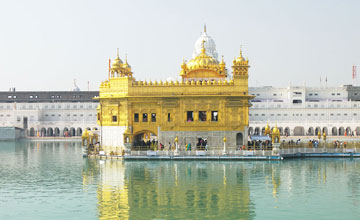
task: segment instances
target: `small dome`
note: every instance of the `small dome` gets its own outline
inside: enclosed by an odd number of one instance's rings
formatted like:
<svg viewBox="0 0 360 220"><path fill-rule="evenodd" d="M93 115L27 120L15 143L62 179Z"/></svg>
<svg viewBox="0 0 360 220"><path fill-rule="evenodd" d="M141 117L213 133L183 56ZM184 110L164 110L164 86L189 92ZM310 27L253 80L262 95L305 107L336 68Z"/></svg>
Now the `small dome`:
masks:
<svg viewBox="0 0 360 220"><path fill-rule="evenodd" d="M216 45L214 40L207 34L206 30L206 26L204 26L204 31L201 35L197 40L195 44L195 47L192 56L192 58L194 58L199 55L201 54L202 44L203 41L205 41L204 45L206 52L206 54L216 59L218 59L218 54L216 50Z"/></svg>

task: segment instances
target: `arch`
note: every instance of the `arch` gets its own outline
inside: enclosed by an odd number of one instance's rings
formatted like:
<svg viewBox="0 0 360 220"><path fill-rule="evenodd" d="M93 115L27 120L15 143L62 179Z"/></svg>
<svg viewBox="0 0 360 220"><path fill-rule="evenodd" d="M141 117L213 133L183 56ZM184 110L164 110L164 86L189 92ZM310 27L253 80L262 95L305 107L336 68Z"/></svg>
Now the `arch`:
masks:
<svg viewBox="0 0 360 220"><path fill-rule="evenodd" d="M265 127L262 127L261 131L261 135L264 135L265 131Z"/></svg>
<svg viewBox="0 0 360 220"><path fill-rule="evenodd" d="M284 135L286 136L290 136L290 128L288 127L287 126L284 130Z"/></svg>
<svg viewBox="0 0 360 220"><path fill-rule="evenodd" d="M44 128L41 128L40 136L42 137L46 137L46 128L42 127Z"/></svg>
<svg viewBox="0 0 360 220"><path fill-rule="evenodd" d="M237 133L236 136L236 146L238 147L243 145L244 144L243 141L244 143L243 134L241 133Z"/></svg>
<svg viewBox="0 0 360 220"><path fill-rule="evenodd" d="M249 127L248 131L248 135L251 135L249 136L253 135L254 130L253 127Z"/></svg>
<svg viewBox="0 0 360 220"><path fill-rule="evenodd" d="M157 141L157 137L155 133L151 131L147 130L143 130L135 133L134 134L132 142L132 149L135 150L147 150L151 149L152 145L154 141Z"/></svg>
<svg viewBox="0 0 360 220"><path fill-rule="evenodd" d="M282 137L284 135L284 131L282 127L278 127L280 134Z"/></svg>
<svg viewBox="0 0 360 220"><path fill-rule="evenodd" d="M29 131L29 135L30 137L34 137L35 135L35 130L32 126Z"/></svg>
<svg viewBox="0 0 360 220"><path fill-rule="evenodd" d="M303 136L304 134L304 127L300 126L296 126L294 129L294 135L297 136Z"/></svg>
<svg viewBox="0 0 360 220"><path fill-rule="evenodd" d="M339 129L337 130L339 130L338 134L339 136L343 136L345 134L345 130L344 127L339 127Z"/></svg>
<svg viewBox="0 0 360 220"><path fill-rule="evenodd" d="M355 134L356 136L360 136L360 127L356 127L355 130Z"/></svg>
<svg viewBox="0 0 360 220"><path fill-rule="evenodd" d="M260 128L258 127L256 127L254 131L254 135L260 135Z"/></svg>
<svg viewBox="0 0 360 220"><path fill-rule="evenodd" d="M76 131L74 127L71 127L70 129L70 133L69 131L71 137L76 135Z"/></svg>
<svg viewBox="0 0 360 220"><path fill-rule="evenodd" d="M57 127L55 127L54 132L54 136L56 136L56 137L60 136L60 129Z"/></svg>
<svg viewBox="0 0 360 220"><path fill-rule="evenodd" d="M53 136L53 130L50 126L47 130L47 136L49 137Z"/></svg>
<svg viewBox="0 0 360 220"><path fill-rule="evenodd" d="M309 136L314 136L314 128L313 127L309 127L307 133Z"/></svg>
<svg viewBox="0 0 360 220"><path fill-rule="evenodd" d="M91 131L91 128L89 127L87 127L86 130Z"/></svg>
<svg viewBox="0 0 360 220"><path fill-rule="evenodd" d="M352 132L351 128L349 127L348 127L345 129L346 133L347 136L351 136Z"/></svg>
<svg viewBox="0 0 360 220"><path fill-rule="evenodd" d="M76 136L81 136L82 134L82 130L79 126L76 130Z"/></svg>
<svg viewBox="0 0 360 220"><path fill-rule="evenodd" d="M328 135L328 128L327 127L323 127L322 132L322 134L325 133L327 137Z"/></svg>
<svg viewBox="0 0 360 220"><path fill-rule="evenodd" d="M63 130L63 135L64 137L68 137L69 135L69 130L66 126Z"/></svg>
<svg viewBox="0 0 360 220"><path fill-rule="evenodd" d="M339 130L335 127L333 127L332 130L332 134L333 136L337 136L338 134L337 130Z"/></svg>
<svg viewBox="0 0 360 220"><path fill-rule="evenodd" d="M321 134L321 127L316 127L315 130L315 134L313 135L317 136L320 131Z"/></svg>

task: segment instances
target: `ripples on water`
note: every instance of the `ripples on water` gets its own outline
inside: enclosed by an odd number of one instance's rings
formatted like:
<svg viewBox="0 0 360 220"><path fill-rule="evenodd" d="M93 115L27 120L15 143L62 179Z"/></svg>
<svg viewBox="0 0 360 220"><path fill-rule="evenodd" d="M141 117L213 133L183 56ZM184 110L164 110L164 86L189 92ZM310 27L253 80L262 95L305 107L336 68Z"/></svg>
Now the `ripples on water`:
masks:
<svg viewBox="0 0 360 220"><path fill-rule="evenodd" d="M102 161L82 158L80 143L52 142L0 142L0 219L360 219L360 159L309 159L305 160L225 162L185 161L174 162L168 161L153 162L119 161Z"/></svg>

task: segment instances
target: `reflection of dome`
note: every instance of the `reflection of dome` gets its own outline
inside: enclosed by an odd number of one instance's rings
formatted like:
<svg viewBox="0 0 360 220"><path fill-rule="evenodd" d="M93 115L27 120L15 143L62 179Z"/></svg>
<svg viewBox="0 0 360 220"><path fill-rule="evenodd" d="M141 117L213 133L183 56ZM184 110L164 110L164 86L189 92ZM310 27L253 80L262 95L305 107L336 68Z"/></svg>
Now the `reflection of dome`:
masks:
<svg viewBox="0 0 360 220"><path fill-rule="evenodd" d="M205 41L204 48L205 46L206 54L210 56L211 56L216 59L218 59L218 55L216 51L216 45L214 41L206 32L206 26L204 26L204 31L200 37L196 40L194 51L192 55L192 58L194 58L197 56L201 54L202 44L203 41Z"/></svg>

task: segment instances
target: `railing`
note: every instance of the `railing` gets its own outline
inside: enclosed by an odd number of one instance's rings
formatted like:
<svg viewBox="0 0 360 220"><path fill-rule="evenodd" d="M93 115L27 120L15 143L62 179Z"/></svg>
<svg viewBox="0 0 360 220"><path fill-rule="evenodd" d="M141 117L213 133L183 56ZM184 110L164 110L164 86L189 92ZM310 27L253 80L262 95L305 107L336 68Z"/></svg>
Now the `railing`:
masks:
<svg viewBox="0 0 360 220"><path fill-rule="evenodd" d="M224 155L224 154L223 150L215 150L201 151L197 150L187 151L174 151L170 150L172 151L131 151L130 154L132 156L184 156L188 157L195 156L220 156ZM270 150L228 150L230 151L226 151L226 155L233 156L268 156L272 155L272 151Z"/></svg>

